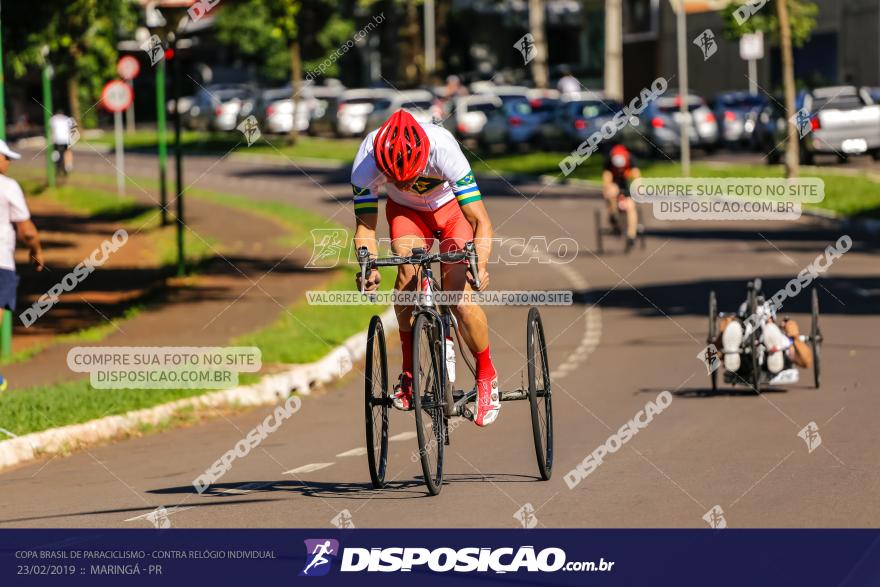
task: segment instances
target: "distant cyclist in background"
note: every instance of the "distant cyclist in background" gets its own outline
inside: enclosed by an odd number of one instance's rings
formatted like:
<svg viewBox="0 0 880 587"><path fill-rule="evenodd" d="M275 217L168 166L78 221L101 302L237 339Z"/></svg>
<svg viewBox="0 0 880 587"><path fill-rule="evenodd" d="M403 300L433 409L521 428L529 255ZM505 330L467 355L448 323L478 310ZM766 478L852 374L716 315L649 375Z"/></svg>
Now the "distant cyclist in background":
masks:
<svg viewBox="0 0 880 587"><path fill-rule="evenodd" d="M621 234L624 228L620 226L618 220L619 212L626 212L626 252L630 250L634 244L638 231L638 215L636 205L630 195L630 185L632 181L641 177L640 172L630 151L624 145L618 144L608 150L605 159L602 177L602 192L607 204L609 216L609 221L615 233Z"/></svg>
<svg viewBox="0 0 880 587"><path fill-rule="evenodd" d="M56 164L56 168L60 173L69 174L73 168L73 153L71 149L72 145L75 126L74 119L66 115L63 110L59 109L54 115L50 117L49 121L54 150L52 156Z"/></svg>
<svg viewBox="0 0 880 587"><path fill-rule="evenodd" d="M431 249L435 232L439 233L440 252L460 251L468 241L473 241L478 254L478 276L472 275L465 263L442 264L442 282L445 290L451 292L470 292L479 276L481 290L487 286L489 277L487 266L491 251L493 228L470 165L453 136L446 129L431 123L420 124L407 112L401 109L391 115L380 128L369 133L360 146L352 168L351 178L356 219L355 248L366 247L373 256L377 254L378 189L384 188L388 197L385 213L390 229L392 251L395 255L410 256L413 248ZM474 422L479 426L487 426L495 421L500 411L500 399L497 374L490 355L487 317L480 306L466 303L452 307L464 340L476 361L476 384L477 398ZM396 311L403 355L402 373L394 390L393 404L396 408L407 410L412 408L412 306L396 305ZM416 291L417 284L416 268L411 265L400 265L395 286L396 291ZM381 278L378 271L372 271L367 281L358 273L357 286L373 292L378 286Z"/></svg>

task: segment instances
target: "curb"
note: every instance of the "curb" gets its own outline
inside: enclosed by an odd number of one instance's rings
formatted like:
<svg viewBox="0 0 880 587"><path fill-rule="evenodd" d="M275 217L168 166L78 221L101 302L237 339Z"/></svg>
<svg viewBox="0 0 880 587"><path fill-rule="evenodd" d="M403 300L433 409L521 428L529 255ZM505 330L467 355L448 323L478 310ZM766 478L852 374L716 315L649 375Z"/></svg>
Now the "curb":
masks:
<svg viewBox="0 0 880 587"><path fill-rule="evenodd" d="M290 366L282 372L264 376L258 383L204 394L167 403L144 409L15 437L9 440L0 441L0 470L50 455L56 455L75 447L93 444L119 437L143 425L155 425L173 416L175 412L187 407L256 406L276 403L284 400L295 391L306 396L316 387L338 379L353 370L355 363L364 357L368 331L364 330L353 335L322 358L312 363ZM380 315L386 330L396 330L396 321L393 306Z"/></svg>

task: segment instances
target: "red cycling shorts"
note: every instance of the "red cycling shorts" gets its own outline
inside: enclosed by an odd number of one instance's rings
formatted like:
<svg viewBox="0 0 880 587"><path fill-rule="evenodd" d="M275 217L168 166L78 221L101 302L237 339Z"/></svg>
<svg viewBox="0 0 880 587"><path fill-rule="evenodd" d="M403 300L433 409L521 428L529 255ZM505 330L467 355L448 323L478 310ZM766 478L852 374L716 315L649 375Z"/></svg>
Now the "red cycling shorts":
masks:
<svg viewBox="0 0 880 587"><path fill-rule="evenodd" d="M392 242L403 237L417 237L423 240L425 249L429 250L433 244L435 232L440 232L440 252L448 252L463 249L465 243L474 240L472 225L465 218L457 201L453 199L435 211L421 211L406 207L389 199L386 205L386 215L390 228Z"/></svg>

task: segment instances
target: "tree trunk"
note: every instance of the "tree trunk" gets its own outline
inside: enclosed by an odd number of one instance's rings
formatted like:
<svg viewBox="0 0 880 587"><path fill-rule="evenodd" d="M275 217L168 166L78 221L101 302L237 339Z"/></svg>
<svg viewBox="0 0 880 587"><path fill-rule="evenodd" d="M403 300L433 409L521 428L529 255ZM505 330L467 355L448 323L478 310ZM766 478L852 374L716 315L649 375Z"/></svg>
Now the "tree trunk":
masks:
<svg viewBox="0 0 880 587"><path fill-rule="evenodd" d="M784 85L786 116L788 120L787 131L788 140L785 153L785 178L794 178L798 176L799 170L799 131L793 119L795 115L795 97L796 93L790 23L788 11L787 0L777 0L776 4L779 23Z"/></svg>
<svg viewBox="0 0 880 587"><path fill-rule="evenodd" d="M298 128L297 128L302 86L302 63L299 39L292 41L290 47L291 69L291 79L293 110L293 120L292 127L288 135L288 143L292 145L296 144L298 135Z"/></svg>
<svg viewBox="0 0 880 587"><path fill-rule="evenodd" d="M545 35L545 4L543 0L528 0L529 16L529 26L534 45L533 51L535 52L534 57L530 62L532 75L536 87L543 89L547 88L549 84L549 77L547 65L548 61L546 36Z"/></svg>
<svg viewBox="0 0 880 587"><path fill-rule="evenodd" d="M69 75L67 82L67 87L68 101L70 110L69 114L76 122L79 127L82 124L80 103L79 98L79 74L74 72Z"/></svg>
<svg viewBox="0 0 880 587"><path fill-rule="evenodd" d="M622 34L622 0L606 0L605 29L605 49L604 90L608 99L623 101L623 57Z"/></svg>
<svg viewBox="0 0 880 587"><path fill-rule="evenodd" d="M425 70L424 63L424 56L421 39L422 28L419 19L418 9L415 2L407 2L406 25L407 32L406 36L409 45L410 57L404 70L404 75L407 82L411 84L422 81L422 75Z"/></svg>

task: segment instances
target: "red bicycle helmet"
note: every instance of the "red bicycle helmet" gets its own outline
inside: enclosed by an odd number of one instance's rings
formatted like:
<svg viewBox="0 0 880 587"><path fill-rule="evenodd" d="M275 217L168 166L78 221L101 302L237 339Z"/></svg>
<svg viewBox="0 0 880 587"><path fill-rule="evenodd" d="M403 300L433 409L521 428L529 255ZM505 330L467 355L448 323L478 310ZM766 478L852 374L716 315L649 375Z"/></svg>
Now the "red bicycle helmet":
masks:
<svg viewBox="0 0 880 587"><path fill-rule="evenodd" d="M411 114L401 109L392 114L389 118L379 129L374 140L374 155L379 170L390 179L395 182L406 182L416 178L424 169L427 162L430 146L429 140L424 130Z"/></svg>
<svg viewBox="0 0 880 587"><path fill-rule="evenodd" d="M609 154L611 163L614 168L622 172L627 172L630 170L632 163L631 155L628 149L622 145L616 145L611 149Z"/></svg>

